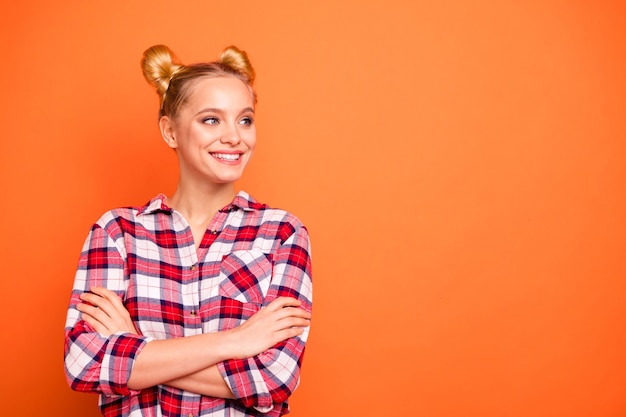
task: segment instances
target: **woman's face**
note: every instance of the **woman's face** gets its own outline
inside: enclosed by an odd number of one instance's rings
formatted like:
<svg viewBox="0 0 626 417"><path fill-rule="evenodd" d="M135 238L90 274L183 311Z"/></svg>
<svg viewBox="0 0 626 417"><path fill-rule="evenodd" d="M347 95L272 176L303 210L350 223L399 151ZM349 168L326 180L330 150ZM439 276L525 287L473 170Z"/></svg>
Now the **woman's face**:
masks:
<svg viewBox="0 0 626 417"><path fill-rule="evenodd" d="M252 95L247 85L239 79L232 77L220 77L210 78L206 77L195 81L190 93L175 119L161 118L160 125L163 136L170 147L177 149L181 170L181 180L209 181L218 184L228 184L239 179L252 155L256 142L256 130L254 122L254 103Z"/></svg>

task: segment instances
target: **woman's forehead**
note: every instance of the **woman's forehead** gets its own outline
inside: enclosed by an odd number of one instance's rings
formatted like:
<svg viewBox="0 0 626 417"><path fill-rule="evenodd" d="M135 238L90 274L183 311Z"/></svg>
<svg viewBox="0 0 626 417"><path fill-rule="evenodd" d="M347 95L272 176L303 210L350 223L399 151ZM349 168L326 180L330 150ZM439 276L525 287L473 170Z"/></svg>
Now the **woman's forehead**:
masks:
<svg viewBox="0 0 626 417"><path fill-rule="evenodd" d="M189 92L186 102L190 107L203 106L212 106L220 108L245 107L254 107L254 97L250 87L243 81L235 77L222 76L224 77L203 77L196 80L190 85Z"/></svg>

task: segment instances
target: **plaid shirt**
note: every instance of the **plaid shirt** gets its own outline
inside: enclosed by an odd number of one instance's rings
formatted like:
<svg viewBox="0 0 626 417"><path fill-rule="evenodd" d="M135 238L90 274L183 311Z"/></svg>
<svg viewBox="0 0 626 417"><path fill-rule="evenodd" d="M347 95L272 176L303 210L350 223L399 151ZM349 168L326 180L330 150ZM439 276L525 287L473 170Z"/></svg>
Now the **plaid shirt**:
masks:
<svg viewBox="0 0 626 417"><path fill-rule="evenodd" d="M100 393L100 409L105 416L262 416L274 417L288 413L287 399L297 386L308 329L300 336L285 341L252 358L224 361L217 368L238 400L227 400L204 396L163 385L139 391L130 390L127 384L136 356L150 340L181 337L230 329L239 325L261 308L280 296L291 296L301 300L305 309L311 311L312 291L308 233L298 219L286 212L257 203L246 192L240 192L232 203L216 213L196 252L190 227L181 215L164 204L164 195L159 195L142 208L121 208L107 212L91 229L80 256L65 327L65 366L68 382L74 390ZM141 336L120 332L104 338L83 321L76 308L80 295L94 286L104 286L122 297Z"/></svg>

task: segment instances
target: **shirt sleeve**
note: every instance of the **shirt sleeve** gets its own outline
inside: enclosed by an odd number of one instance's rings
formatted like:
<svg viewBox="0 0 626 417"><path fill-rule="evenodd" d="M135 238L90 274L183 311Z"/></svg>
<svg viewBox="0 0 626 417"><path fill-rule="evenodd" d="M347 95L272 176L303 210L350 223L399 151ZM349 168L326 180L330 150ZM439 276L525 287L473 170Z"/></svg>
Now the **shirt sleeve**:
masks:
<svg viewBox="0 0 626 417"><path fill-rule="evenodd" d="M112 238L98 225L94 225L91 230L82 249L71 295L65 328L65 372L68 383L73 390L88 392L97 392L108 396L133 394L139 392L130 390L127 385L135 358L147 342L146 338L128 333L117 333L105 338L91 328L81 317L81 313L75 307L80 301L79 296L95 286L105 287L123 296L126 288L124 269L125 265L124 259Z"/></svg>
<svg viewBox="0 0 626 417"><path fill-rule="evenodd" d="M227 360L218 364L218 368L234 395L247 407L253 407L262 412L269 412L274 405L285 402L298 385L304 351L310 328L308 326L302 335L287 340L252 358ZM306 228L301 225L294 230L273 255L273 276L267 295L263 302L264 307L280 296L287 296L299 299L302 303L302 307L310 313L312 306L312 292L310 242Z"/></svg>

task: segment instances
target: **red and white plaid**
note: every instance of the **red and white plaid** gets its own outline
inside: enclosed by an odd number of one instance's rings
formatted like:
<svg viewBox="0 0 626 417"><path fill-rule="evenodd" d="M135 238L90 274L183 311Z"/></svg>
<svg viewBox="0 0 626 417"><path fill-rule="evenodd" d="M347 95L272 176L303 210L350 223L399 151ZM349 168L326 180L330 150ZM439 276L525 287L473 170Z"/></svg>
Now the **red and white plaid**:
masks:
<svg viewBox="0 0 626 417"><path fill-rule="evenodd" d="M191 229L181 215L164 204L165 196L159 195L142 208L122 208L109 211L91 228L80 257L65 327L65 366L68 382L74 390L100 393L100 407L104 416L185 416L279 416L288 413L287 399L298 384L303 354L309 328L299 337L289 339L254 357L242 360L229 360L218 364L218 368L238 400L227 400L204 396L162 385L139 391L129 390L127 383L136 356L150 340L182 337L229 329L237 326L280 295L299 298L307 312L311 311L312 297L310 246L307 230L292 214L255 202L246 192L240 192L232 202L216 214L196 252ZM104 339L82 320L76 308L80 295L95 286L106 287L121 296L141 335L118 333Z"/></svg>

